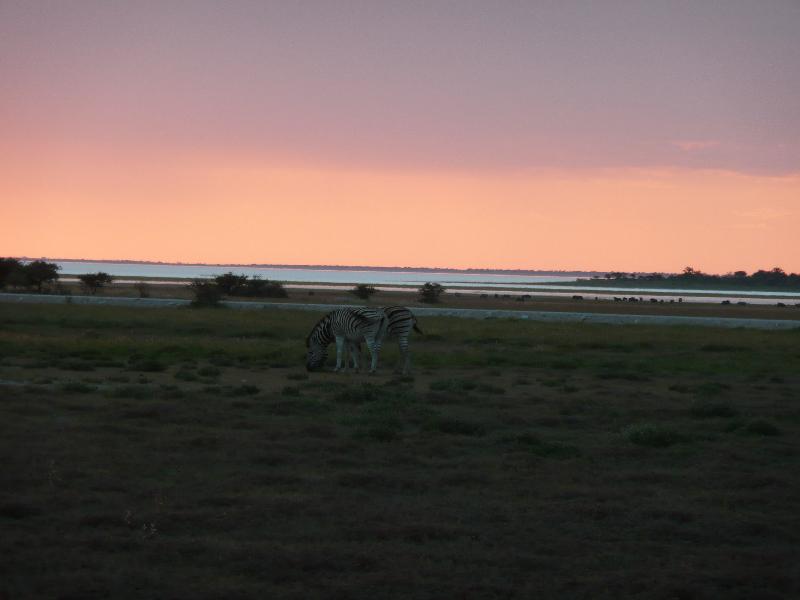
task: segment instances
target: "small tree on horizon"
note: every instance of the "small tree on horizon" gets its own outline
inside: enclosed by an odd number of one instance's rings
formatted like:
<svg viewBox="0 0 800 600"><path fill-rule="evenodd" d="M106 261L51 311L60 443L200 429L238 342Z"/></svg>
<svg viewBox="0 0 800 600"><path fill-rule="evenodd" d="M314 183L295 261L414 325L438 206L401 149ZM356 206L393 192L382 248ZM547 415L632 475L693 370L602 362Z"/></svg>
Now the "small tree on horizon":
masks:
<svg viewBox="0 0 800 600"><path fill-rule="evenodd" d="M110 274L103 272L96 272L98 273L93 273L81 275L78 278L83 286L91 295L95 295L99 290L113 282L113 278Z"/></svg>
<svg viewBox="0 0 800 600"><path fill-rule="evenodd" d="M215 278L216 284L220 289L223 294L234 295L238 288L244 287L249 277L245 275L237 275L232 272L228 272Z"/></svg>
<svg viewBox="0 0 800 600"><path fill-rule="evenodd" d="M445 290L441 284L429 282L419 288L419 300L424 303L438 303L441 295Z"/></svg>
<svg viewBox="0 0 800 600"><path fill-rule="evenodd" d="M0 258L0 289L3 289L6 285L14 283L14 278L9 276L15 273L17 273L23 269L23 265L17 258Z"/></svg>
<svg viewBox="0 0 800 600"><path fill-rule="evenodd" d="M190 290L194 293L195 297L190 306L197 308L208 307L219 307L222 296L222 291L216 282L199 279L195 279L189 286Z"/></svg>
<svg viewBox="0 0 800 600"><path fill-rule="evenodd" d="M259 276L254 276L253 278L246 281L244 285L234 290L234 295L256 297L264 297L283 298L288 297L288 293L281 282L263 279Z"/></svg>
<svg viewBox="0 0 800 600"><path fill-rule="evenodd" d="M21 268L27 279L29 285L35 287L37 292L41 293L45 283L51 283L56 282L59 276L58 271L61 267L54 263L50 263L40 260L35 260Z"/></svg>
<svg viewBox="0 0 800 600"><path fill-rule="evenodd" d="M352 294L361 299L368 301L372 296L379 291L373 286L368 284L358 284L348 292Z"/></svg>

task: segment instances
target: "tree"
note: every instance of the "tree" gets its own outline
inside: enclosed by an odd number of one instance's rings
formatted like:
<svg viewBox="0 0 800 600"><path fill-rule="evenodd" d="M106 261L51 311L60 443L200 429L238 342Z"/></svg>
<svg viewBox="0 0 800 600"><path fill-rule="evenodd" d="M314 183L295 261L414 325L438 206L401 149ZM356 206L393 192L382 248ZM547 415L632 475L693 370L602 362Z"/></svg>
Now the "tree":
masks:
<svg viewBox="0 0 800 600"><path fill-rule="evenodd" d="M441 295L445 290L441 284L428 282L423 285L419 290L420 295L419 300L425 303L438 303Z"/></svg>
<svg viewBox="0 0 800 600"><path fill-rule="evenodd" d="M44 284L54 282L59 278L58 271L60 268L58 265L40 260L36 260L22 267L24 272L30 285L36 287L37 292L41 293Z"/></svg>
<svg viewBox="0 0 800 600"><path fill-rule="evenodd" d="M376 287L366 284L358 284L349 292L352 294L361 299L368 301L372 295L377 293Z"/></svg>
<svg viewBox="0 0 800 600"><path fill-rule="evenodd" d="M247 282L248 277L245 275L237 275L232 272L229 272L222 275L215 277L215 282L223 294L235 295L236 289L244 286Z"/></svg>
<svg viewBox="0 0 800 600"><path fill-rule="evenodd" d="M274 297L281 298L288 297L288 293L281 282L272 281L268 279L262 279L258 276L254 276L251 280L246 281L245 285L234 290L234 295L257 297Z"/></svg>
<svg viewBox="0 0 800 600"><path fill-rule="evenodd" d="M13 278L9 279L12 273L19 272L24 268L22 264L17 258L0 258L0 289L2 289L9 284L13 284Z"/></svg>
<svg viewBox="0 0 800 600"><path fill-rule="evenodd" d="M85 289L92 295L96 295L97 291L112 283L113 278L110 274L103 272L96 272L98 273L93 273L81 275L78 278Z"/></svg>
<svg viewBox="0 0 800 600"><path fill-rule="evenodd" d="M216 282L198 279L195 279L189 286L195 297L191 304L194 307L219 307L222 296L222 292Z"/></svg>

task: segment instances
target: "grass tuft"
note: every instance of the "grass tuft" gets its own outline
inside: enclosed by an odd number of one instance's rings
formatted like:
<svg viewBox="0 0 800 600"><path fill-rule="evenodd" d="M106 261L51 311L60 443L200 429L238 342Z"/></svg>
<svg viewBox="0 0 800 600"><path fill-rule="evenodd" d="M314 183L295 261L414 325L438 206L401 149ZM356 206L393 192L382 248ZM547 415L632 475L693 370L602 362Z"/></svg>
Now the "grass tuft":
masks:
<svg viewBox="0 0 800 600"><path fill-rule="evenodd" d="M626 428L622 431L623 437L632 443L643 446L662 448L671 446L680 442L685 441L685 437L674 430L665 426L645 423L645 424L632 425Z"/></svg>
<svg viewBox="0 0 800 600"><path fill-rule="evenodd" d="M697 400L690 406L690 415L701 418L734 417L739 413L732 405L726 402L714 402L706 400Z"/></svg>
<svg viewBox="0 0 800 600"><path fill-rule="evenodd" d="M471 436L483 436L486 432L486 427L481 423L474 421L450 417L438 417L431 420L428 424L426 429L452 435Z"/></svg>
<svg viewBox="0 0 800 600"><path fill-rule="evenodd" d="M67 382L59 386L60 391L70 394L81 394L92 393L97 390L96 386L91 385L81 382Z"/></svg>
<svg viewBox="0 0 800 600"><path fill-rule="evenodd" d="M744 431L749 434L764 436L775 436L780 435L779 427L768 421L760 419L748 422L744 427Z"/></svg>
<svg viewBox="0 0 800 600"><path fill-rule="evenodd" d="M161 372L167 369L165 365L157 359L153 358L136 358L129 361L128 369L131 371L146 372Z"/></svg>

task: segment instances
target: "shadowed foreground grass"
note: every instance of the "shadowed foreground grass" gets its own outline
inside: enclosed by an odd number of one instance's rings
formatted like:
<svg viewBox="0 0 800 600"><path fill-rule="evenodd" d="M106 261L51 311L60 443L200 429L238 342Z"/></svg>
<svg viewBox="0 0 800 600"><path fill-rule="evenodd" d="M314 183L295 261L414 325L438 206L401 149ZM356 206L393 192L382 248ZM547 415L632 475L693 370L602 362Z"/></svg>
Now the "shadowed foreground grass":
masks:
<svg viewBox="0 0 800 600"><path fill-rule="evenodd" d="M108 307L0 305L0 552L0 597L123 598L453 598L792 598L800 594L796 565L800 411L800 333L435 319L420 320L427 335L413 337L415 376L398 379L390 370L400 360L396 348L385 349L381 375L305 374L303 338L319 316L307 313L125 309Z"/></svg>

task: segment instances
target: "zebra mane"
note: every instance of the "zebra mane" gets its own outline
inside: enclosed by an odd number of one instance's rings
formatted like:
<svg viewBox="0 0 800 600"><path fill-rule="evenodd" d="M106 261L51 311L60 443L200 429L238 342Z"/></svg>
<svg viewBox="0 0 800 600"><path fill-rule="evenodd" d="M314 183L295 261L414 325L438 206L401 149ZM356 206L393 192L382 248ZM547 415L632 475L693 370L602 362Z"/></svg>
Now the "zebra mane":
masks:
<svg viewBox="0 0 800 600"><path fill-rule="evenodd" d="M323 336L327 338L330 335L325 335L325 331L329 325L331 318L331 314L329 313L322 317L312 329L306 339L306 347L309 348L312 337L319 337Z"/></svg>

